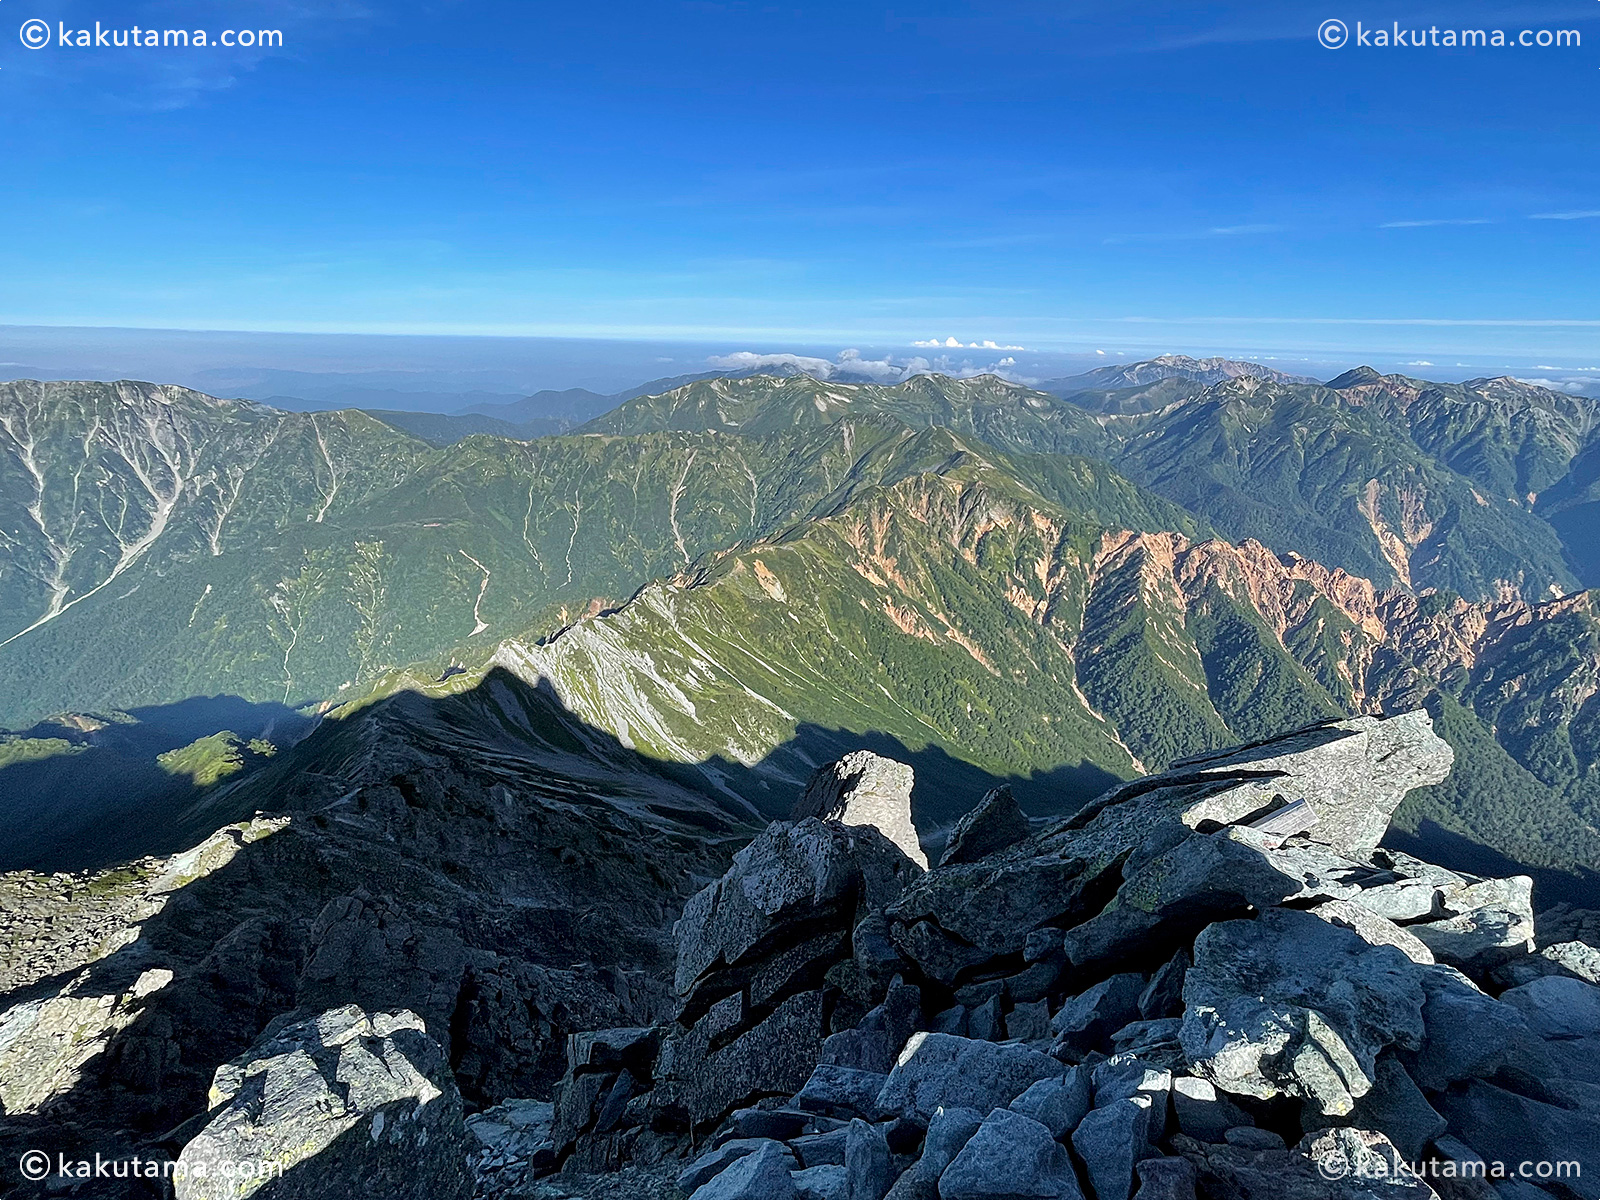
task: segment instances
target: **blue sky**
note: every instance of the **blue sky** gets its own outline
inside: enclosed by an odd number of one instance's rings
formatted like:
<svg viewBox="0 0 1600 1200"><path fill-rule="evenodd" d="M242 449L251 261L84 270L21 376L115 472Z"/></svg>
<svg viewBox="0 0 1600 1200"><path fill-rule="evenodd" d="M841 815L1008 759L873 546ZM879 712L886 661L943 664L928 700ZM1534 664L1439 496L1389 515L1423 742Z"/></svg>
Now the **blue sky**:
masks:
<svg viewBox="0 0 1600 1200"><path fill-rule="evenodd" d="M1493 5L1374 0L1179 5L1136 2L813 4L467 2L0 0L0 324L718 339L772 350L793 344L902 346L936 336L1072 351L1177 348L1591 366L1600 364L1600 14L1595 0ZM80 25L282 29L283 51L26 49L17 29L30 18ZM1388 27L1579 29L1580 50L1322 49L1315 30L1328 17Z"/></svg>

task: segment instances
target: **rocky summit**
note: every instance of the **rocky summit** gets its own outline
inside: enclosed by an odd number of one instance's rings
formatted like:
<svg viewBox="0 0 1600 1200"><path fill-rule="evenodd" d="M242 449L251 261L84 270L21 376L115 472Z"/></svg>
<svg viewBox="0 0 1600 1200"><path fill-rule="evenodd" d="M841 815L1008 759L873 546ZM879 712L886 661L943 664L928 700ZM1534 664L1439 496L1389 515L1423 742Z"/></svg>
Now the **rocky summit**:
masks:
<svg viewBox="0 0 1600 1200"><path fill-rule="evenodd" d="M1382 844L1390 817L1409 791L1447 778L1453 755L1423 712L1335 721L1188 761L1110 790L1071 816L1040 825L996 788L952 831L939 864L927 869L911 823L911 767L862 751L818 769L792 816L754 833L688 898L662 873L670 954L635 971L550 961L554 952L614 962L625 946L507 944L477 926L509 918L484 899L410 890L398 865L353 895L328 898L301 934L286 888L221 935L206 931L228 900L216 881L259 896L263 871L294 872L309 901L317 868L377 861L355 840L320 833L304 814L254 817L173 858L141 863L136 888L66 876L7 876L9 922L32 915L0 1016L0 1136L12 1161L50 1129L164 1166L168 1178L25 1183L19 1195L311 1197L748 1200L1589 1200L1600 1196L1600 914L1564 904L1535 917L1529 878L1483 878L1435 866Z"/></svg>

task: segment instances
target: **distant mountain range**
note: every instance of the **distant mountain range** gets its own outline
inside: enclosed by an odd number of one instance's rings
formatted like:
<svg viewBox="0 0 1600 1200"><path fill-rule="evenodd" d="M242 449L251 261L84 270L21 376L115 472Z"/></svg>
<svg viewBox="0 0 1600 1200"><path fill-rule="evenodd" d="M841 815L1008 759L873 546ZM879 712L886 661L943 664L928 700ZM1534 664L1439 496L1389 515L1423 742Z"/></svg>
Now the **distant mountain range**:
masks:
<svg viewBox="0 0 1600 1200"><path fill-rule="evenodd" d="M839 749L869 743L919 759L919 819L949 822L990 782L1006 778L1035 812L1068 811L1110 782L1212 748L1348 712L1427 705L1467 768L1413 802L1406 820L1541 867L1600 866L1600 610L1584 591L1597 559L1589 521L1600 483L1597 403L1504 378L1446 385L1358 370L1322 385L1244 363L1165 358L1064 381L1059 395L997 379L920 375L893 387L767 374L695 379L587 414L605 398L574 392L454 419L515 424L538 406L578 423L562 436L516 437L492 423L458 439L411 414L293 413L151 384L9 383L0 396L0 723L29 732L0 741L0 763L39 763L62 751L36 723L58 712L105 713L223 693L339 718L406 693L477 695L502 672L629 750L697 777L738 811L784 813L800 781ZM253 728L181 756L163 742L164 770L227 767L200 790L240 788L262 771L293 772L298 739L248 754Z"/></svg>

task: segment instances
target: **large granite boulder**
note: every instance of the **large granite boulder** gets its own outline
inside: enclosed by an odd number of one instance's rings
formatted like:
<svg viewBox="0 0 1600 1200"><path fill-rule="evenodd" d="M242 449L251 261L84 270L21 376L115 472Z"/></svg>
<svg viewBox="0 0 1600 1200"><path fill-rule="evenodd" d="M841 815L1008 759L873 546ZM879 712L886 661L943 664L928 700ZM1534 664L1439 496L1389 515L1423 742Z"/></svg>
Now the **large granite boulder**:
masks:
<svg viewBox="0 0 1600 1200"><path fill-rule="evenodd" d="M810 818L794 823L774 822L737 854L726 874L690 899L676 928L678 951L674 984L679 995L687 1000L712 973L721 974L724 992L733 990L727 971L760 961L787 944L803 941L827 925L851 930L859 904L880 911L897 899L907 882L920 872L904 853L876 829Z"/></svg>
<svg viewBox="0 0 1600 1200"><path fill-rule="evenodd" d="M1182 1046L1195 1071L1227 1092L1261 1098L1287 1095L1309 1101L1315 1110L1330 1116L1347 1114L1372 1086L1378 1054L1391 1045L1415 1051L1422 1044L1424 992L1416 965L1395 947L1371 945L1355 933L1303 911L1269 908L1259 919L1224 922L1211 926L1195 941L1194 964L1185 977Z"/></svg>
<svg viewBox="0 0 1600 1200"><path fill-rule="evenodd" d="M801 821L811 817L850 826L870 826L877 829L925 871L929 864L920 844L912 819L911 794L915 778L912 767L862 749L816 770L791 812L791 820Z"/></svg>
<svg viewBox="0 0 1600 1200"><path fill-rule="evenodd" d="M247 1053L216 1071L206 1125L181 1151L175 1178L177 1200L238 1200L266 1187L274 1200L353 1194L381 1195L399 1200L464 1200L474 1192L467 1159L474 1146L463 1122L461 1101L446 1060L418 1017L408 1011L368 1014L353 1004L314 1017L274 1021Z"/></svg>
<svg viewBox="0 0 1600 1200"><path fill-rule="evenodd" d="M1445 779L1453 753L1421 711L1390 718L1362 717L1330 722L1279 738L1182 762L1162 773L1121 785L1037 834L970 862L952 862L917 879L888 913L896 945L930 977L954 988L1023 953L1034 933L1061 947L1074 962L1102 967L1132 948L1153 952L1151 932L1171 945L1195 933L1205 922L1292 897L1350 899L1401 875L1368 861L1407 791ZM1308 806L1318 820L1287 842L1259 829L1237 828L1222 837L1180 848L1193 835L1246 826L1296 803ZM1102 917L1108 892L1117 896Z"/></svg>

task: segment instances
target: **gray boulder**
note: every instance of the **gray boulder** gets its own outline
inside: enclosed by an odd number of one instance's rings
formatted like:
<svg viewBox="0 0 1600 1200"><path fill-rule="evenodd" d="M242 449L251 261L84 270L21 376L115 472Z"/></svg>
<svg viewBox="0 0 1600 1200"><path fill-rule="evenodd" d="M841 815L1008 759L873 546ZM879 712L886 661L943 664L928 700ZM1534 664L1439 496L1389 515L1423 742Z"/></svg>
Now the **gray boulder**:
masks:
<svg viewBox="0 0 1600 1200"><path fill-rule="evenodd" d="M688 998L709 974L762 958L778 946L815 936L830 923L844 929L852 928L858 902L879 910L893 901L917 871L901 850L875 829L808 819L795 824L775 822L739 851L728 871L689 900L675 929L678 949L674 984L679 995Z"/></svg>
<svg viewBox="0 0 1600 1200"><path fill-rule="evenodd" d="M888 1074L819 1063L803 1088L794 1097L795 1106L804 1110L838 1118L877 1115L878 1096L888 1078Z"/></svg>
<svg viewBox="0 0 1600 1200"><path fill-rule="evenodd" d="M1089 1068L1081 1064L1070 1069L1063 1077L1040 1080L1031 1085L1009 1105L1011 1110L1040 1122L1059 1140L1075 1129L1093 1104L1093 1086Z"/></svg>
<svg viewBox="0 0 1600 1200"><path fill-rule="evenodd" d="M1173 1076L1172 1071L1156 1067L1129 1055L1118 1055L1096 1065L1092 1073L1094 1108L1102 1108L1126 1099L1148 1098L1151 1105L1150 1137L1152 1141L1159 1140L1165 1133Z"/></svg>
<svg viewBox="0 0 1600 1200"><path fill-rule="evenodd" d="M1087 831L1115 814L1117 826L1136 821L1146 832L1166 814L1194 830L1207 822L1233 826L1283 802L1306 800L1319 817L1317 823L1295 840L1324 845L1351 859L1368 859L1387 830L1393 812L1410 789L1443 782L1454 759L1450 747L1434 734L1430 717L1420 710L1388 718L1362 717L1330 722L1271 740L1183 760L1162 773L1121 786L1095 801L1070 820Z"/></svg>
<svg viewBox="0 0 1600 1200"><path fill-rule="evenodd" d="M798 1193L790 1173L793 1160L780 1142L767 1142L763 1147L738 1159L692 1193L691 1200L798 1200Z"/></svg>
<svg viewBox="0 0 1600 1200"><path fill-rule="evenodd" d="M1504 962L1531 953L1534 948L1534 917L1532 909L1532 880L1526 876L1484 880L1444 897L1445 918L1408 927L1408 931L1428 946L1437 959L1471 973L1484 973Z"/></svg>
<svg viewBox="0 0 1600 1200"><path fill-rule="evenodd" d="M1508 990L1500 995L1500 1001L1515 1008L1522 1013L1531 1031L1537 1036L1547 1039L1571 1039L1600 1035L1600 987L1571 978L1548 976Z"/></svg>
<svg viewBox="0 0 1600 1200"><path fill-rule="evenodd" d="M972 1107L983 1113L1008 1104L1039 1079L1060 1078L1065 1071L1060 1061L1022 1046L985 1042L944 1034L918 1032L911 1037L876 1100L878 1112L927 1119L940 1107Z"/></svg>
<svg viewBox="0 0 1600 1200"><path fill-rule="evenodd" d="M791 1178L795 1186L798 1200L850 1200L847 1174L844 1165L819 1165L791 1172Z"/></svg>
<svg viewBox="0 0 1600 1200"><path fill-rule="evenodd" d="M1424 942L1409 930L1361 905L1359 901L1329 900L1316 905L1310 910L1323 919L1353 931L1369 944L1394 946L1414 962L1430 966L1436 961L1433 953Z"/></svg>
<svg viewBox="0 0 1600 1200"><path fill-rule="evenodd" d="M930 1119L921 1157L913 1170L920 1181L930 1185L936 1184L939 1178L983 1123L983 1116L976 1109L952 1106L937 1108Z"/></svg>
<svg viewBox="0 0 1600 1200"><path fill-rule="evenodd" d="M1006 1109L996 1109L986 1119L939 1178L939 1200L1083 1200L1067 1150L1037 1121Z"/></svg>
<svg viewBox="0 0 1600 1200"><path fill-rule="evenodd" d="M1346 1115L1371 1086L1378 1053L1390 1045L1416 1050L1422 1043L1424 993L1417 975L1423 970L1391 946L1373 947L1351 931L1331 925L1309 912L1270 908L1256 921L1231 921L1210 926L1195 942L1195 965L1187 972L1184 995L1187 1010L1181 1034L1184 1051L1195 1071L1226 1091L1262 1098L1284 1095L1306 1099L1325 1115Z"/></svg>
<svg viewBox="0 0 1600 1200"><path fill-rule="evenodd" d="M1002 785L987 792L977 805L957 821L940 861L940 866L976 861L1026 839L1031 832L1029 821L1018 805L1009 786Z"/></svg>
<svg viewBox="0 0 1600 1200"><path fill-rule="evenodd" d="M237 1200L264 1188L286 1200L360 1193L418 1200L472 1196L474 1183L466 1163L474 1145L463 1122L461 1101L448 1063L419 1017L408 1011L368 1014L353 1004L313 1018L275 1020L245 1054L217 1069L210 1093L211 1110L201 1131L181 1150L175 1182L177 1200ZM272 1164L276 1173L239 1174L239 1163Z"/></svg>
<svg viewBox="0 0 1600 1200"><path fill-rule="evenodd" d="M792 810L791 819L799 822L812 817L848 826L870 826L876 829L925 871L929 867L912 822L911 797L914 780L912 767L862 749L816 770Z"/></svg>
<svg viewBox="0 0 1600 1200"><path fill-rule="evenodd" d="M1073 1132L1071 1140L1096 1200L1129 1200L1134 1185L1136 1164L1157 1153L1151 1143L1152 1101L1146 1094L1113 1101L1088 1113Z"/></svg>
<svg viewBox="0 0 1600 1200"><path fill-rule="evenodd" d="M686 1167L677 1177L676 1182L679 1189L690 1194L723 1172L736 1161L775 1143L775 1139L752 1137L731 1139L703 1153Z"/></svg>
<svg viewBox="0 0 1600 1200"><path fill-rule="evenodd" d="M847 1133L844 1164L846 1172L848 1200L882 1200L892 1183L890 1151L884 1130L880 1127L858 1118L851 1121Z"/></svg>
<svg viewBox="0 0 1600 1200"><path fill-rule="evenodd" d="M1579 979L1592 984L1600 984L1600 951L1580 941L1568 941L1545 946L1533 955L1513 959L1496 970L1495 979L1505 986L1517 986L1548 975L1561 975Z"/></svg>

